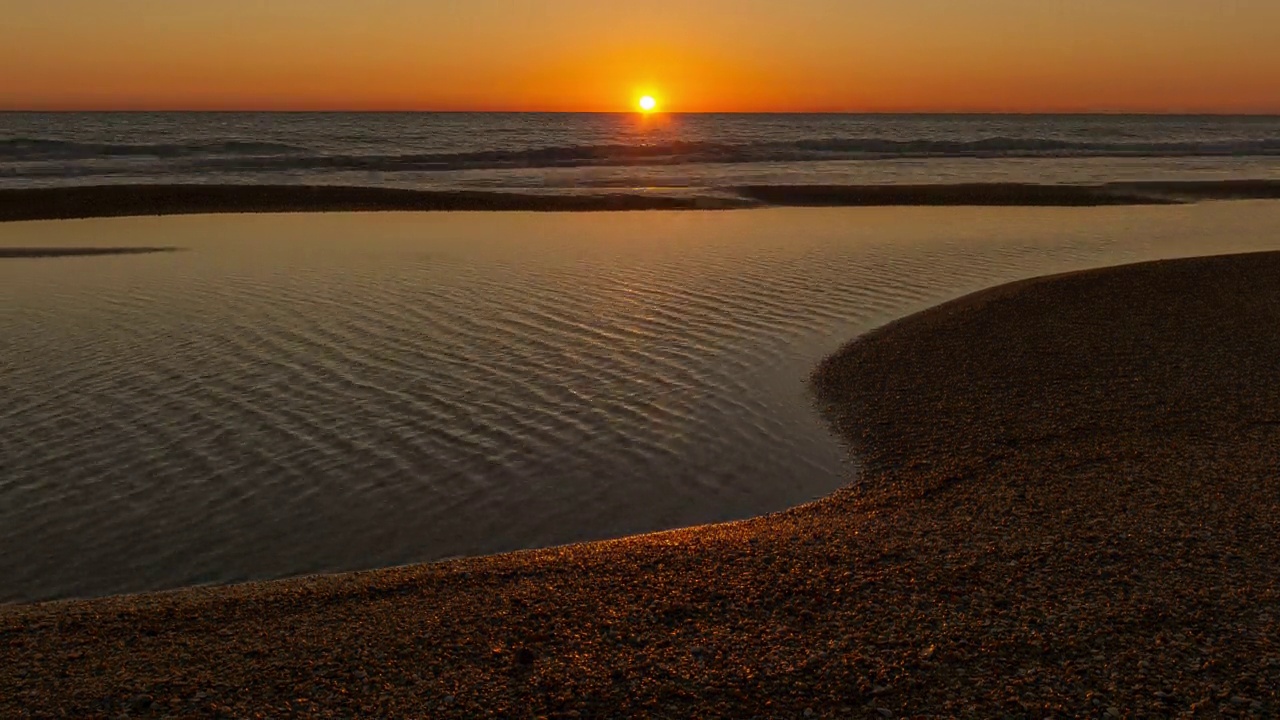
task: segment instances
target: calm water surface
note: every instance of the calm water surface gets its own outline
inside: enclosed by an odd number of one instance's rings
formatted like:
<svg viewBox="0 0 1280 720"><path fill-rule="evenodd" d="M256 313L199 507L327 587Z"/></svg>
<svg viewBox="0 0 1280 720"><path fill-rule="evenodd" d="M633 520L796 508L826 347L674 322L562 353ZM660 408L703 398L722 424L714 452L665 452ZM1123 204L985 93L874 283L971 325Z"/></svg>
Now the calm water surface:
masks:
<svg viewBox="0 0 1280 720"><path fill-rule="evenodd" d="M756 515L816 498L851 480L855 469L813 411L804 380L816 362L859 333L944 299L1015 278L1151 258L1280 247L1280 202L1235 202L1173 207L1072 209L783 209L713 213L284 215L124 219L0 225L0 245L179 245L183 253L0 261L0 601L96 595L354 569L563 543Z"/></svg>

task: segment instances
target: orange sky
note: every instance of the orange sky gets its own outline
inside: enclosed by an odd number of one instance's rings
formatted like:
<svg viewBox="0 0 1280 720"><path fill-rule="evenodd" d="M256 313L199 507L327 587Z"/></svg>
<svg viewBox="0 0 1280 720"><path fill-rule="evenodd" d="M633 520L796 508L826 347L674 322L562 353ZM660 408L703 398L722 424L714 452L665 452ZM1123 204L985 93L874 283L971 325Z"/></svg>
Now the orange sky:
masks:
<svg viewBox="0 0 1280 720"><path fill-rule="evenodd" d="M630 110L639 94L651 91L670 111L1129 111L1280 112L1280 0L609 0L15 0L0 10L0 109L245 109Z"/></svg>

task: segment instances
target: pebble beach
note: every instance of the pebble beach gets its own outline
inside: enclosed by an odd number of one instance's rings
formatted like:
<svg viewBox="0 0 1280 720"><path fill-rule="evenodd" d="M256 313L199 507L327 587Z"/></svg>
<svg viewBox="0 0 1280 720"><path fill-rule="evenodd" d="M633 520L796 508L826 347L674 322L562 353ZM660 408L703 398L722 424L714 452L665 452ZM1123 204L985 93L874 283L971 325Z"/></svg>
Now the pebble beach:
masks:
<svg viewBox="0 0 1280 720"><path fill-rule="evenodd" d="M817 404L863 465L852 485L816 503L756 519L616 540L369 572L91 600L0 607L0 717L689 717L764 718L1276 716L1280 711L1280 418L1280 252L1157 262L1026 281L989 290L927 310L857 339L817 368L812 383Z"/></svg>

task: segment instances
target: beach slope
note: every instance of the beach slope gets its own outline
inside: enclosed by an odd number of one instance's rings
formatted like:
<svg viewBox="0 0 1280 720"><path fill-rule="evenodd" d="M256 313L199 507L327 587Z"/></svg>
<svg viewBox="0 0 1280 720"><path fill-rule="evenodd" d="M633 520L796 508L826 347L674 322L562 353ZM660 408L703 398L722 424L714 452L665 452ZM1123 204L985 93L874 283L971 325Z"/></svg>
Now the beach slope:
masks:
<svg viewBox="0 0 1280 720"><path fill-rule="evenodd" d="M978 293L892 324L850 344L816 370L814 385L821 407L865 464L861 482L817 503L750 521L539 551L373 572L79 602L0 608L0 716L207 716L626 717L1166 716L1187 712L1264 716L1280 714L1280 270L1280 253L1159 262L1029 281Z"/></svg>

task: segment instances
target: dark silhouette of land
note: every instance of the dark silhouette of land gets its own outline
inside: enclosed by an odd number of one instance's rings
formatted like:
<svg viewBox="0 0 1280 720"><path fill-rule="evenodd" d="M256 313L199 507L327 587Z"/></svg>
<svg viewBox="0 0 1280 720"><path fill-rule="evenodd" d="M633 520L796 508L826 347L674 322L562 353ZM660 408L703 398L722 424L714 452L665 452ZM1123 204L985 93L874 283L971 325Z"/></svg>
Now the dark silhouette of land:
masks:
<svg viewBox="0 0 1280 720"><path fill-rule="evenodd" d="M99 186L0 190L0 221L189 214L240 213L415 211L575 211L699 209L717 205L701 199L620 194L601 196L551 196L473 191L425 191L378 187L230 185L111 185Z"/></svg>
<svg viewBox="0 0 1280 720"><path fill-rule="evenodd" d="M821 186L748 186L738 189L745 196L771 205L794 206L1089 206L1175 204L1176 200L1133 192L1115 190L1107 186L1044 185L1009 183L975 183L948 185L880 185L858 186L843 185Z"/></svg>
<svg viewBox="0 0 1280 720"><path fill-rule="evenodd" d="M174 252L180 249L175 247L0 247L0 259L41 258L139 254Z"/></svg>
<svg viewBox="0 0 1280 720"><path fill-rule="evenodd" d="M736 209L772 206L1084 206L1167 204L1217 199L1280 198L1280 180L1113 183L1101 185L1045 185L1006 183L939 185L775 185L738 187L715 195L697 196L627 193L600 195L551 195L502 192L413 190L381 187L221 185L118 185L0 190L0 221L213 213L421 211L593 211Z"/></svg>

